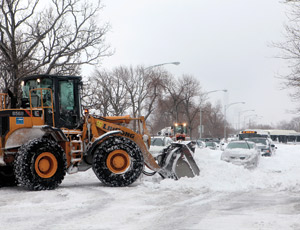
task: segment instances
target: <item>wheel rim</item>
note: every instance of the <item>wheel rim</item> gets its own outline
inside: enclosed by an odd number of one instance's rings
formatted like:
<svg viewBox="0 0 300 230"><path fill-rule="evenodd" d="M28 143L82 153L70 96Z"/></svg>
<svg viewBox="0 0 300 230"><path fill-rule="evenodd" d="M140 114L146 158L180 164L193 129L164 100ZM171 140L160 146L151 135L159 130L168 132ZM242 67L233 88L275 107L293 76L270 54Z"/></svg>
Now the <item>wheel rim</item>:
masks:
<svg viewBox="0 0 300 230"><path fill-rule="evenodd" d="M130 158L129 154L126 151L122 150L115 150L109 154L106 161L107 166L110 171L116 174L120 174L124 173L129 169L131 161Z"/></svg>
<svg viewBox="0 0 300 230"><path fill-rule="evenodd" d="M48 152L42 152L37 158L35 162L35 170L38 175L43 178L49 178L53 176L56 172L58 167L57 159L56 158L52 153Z"/></svg>

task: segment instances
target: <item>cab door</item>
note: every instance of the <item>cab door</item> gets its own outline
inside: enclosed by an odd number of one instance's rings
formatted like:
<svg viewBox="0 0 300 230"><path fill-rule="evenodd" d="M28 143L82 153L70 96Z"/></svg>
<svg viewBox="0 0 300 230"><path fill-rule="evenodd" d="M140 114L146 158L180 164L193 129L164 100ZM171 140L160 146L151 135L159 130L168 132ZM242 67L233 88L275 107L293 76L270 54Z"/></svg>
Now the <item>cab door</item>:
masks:
<svg viewBox="0 0 300 230"><path fill-rule="evenodd" d="M78 127L80 116L80 112L78 102L79 104L76 88L75 80L59 80L58 83L58 91L59 117L57 127L74 128Z"/></svg>

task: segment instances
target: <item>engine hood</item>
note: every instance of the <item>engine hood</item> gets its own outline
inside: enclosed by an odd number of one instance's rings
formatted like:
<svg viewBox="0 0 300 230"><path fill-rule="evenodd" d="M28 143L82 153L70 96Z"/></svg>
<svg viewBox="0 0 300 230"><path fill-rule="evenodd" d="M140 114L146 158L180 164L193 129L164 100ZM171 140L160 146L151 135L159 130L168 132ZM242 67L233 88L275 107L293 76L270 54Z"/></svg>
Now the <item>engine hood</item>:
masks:
<svg viewBox="0 0 300 230"><path fill-rule="evenodd" d="M223 156L232 157L246 157L250 156L254 154L254 151L253 150L241 149L231 149L229 150L230 149L226 150L222 153Z"/></svg>

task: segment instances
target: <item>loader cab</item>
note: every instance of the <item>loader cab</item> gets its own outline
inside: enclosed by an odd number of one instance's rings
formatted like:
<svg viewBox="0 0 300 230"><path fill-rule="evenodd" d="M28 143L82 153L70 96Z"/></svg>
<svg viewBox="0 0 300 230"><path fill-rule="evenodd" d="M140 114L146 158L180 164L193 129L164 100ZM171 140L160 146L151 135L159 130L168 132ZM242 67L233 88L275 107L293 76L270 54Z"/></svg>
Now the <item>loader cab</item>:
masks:
<svg viewBox="0 0 300 230"><path fill-rule="evenodd" d="M174 129L174 135L176 140L186 140L187 132L187 124L185 123L180 123L176 122L174 125L173 131Z"/></svg>
<svg viewBox="0 0 300 230"><path fill-rule="evenodd" d="M61 127L72 129L76 128L80 125L81 117L80 90L82 84L81 77L75 76L66 76L44 75L36 75L34 76L30 76L22 79L22 90L21 107L26 108L30 107L33 108L40 108L44 110L45 118L45 124L56 127L63 128ZM31 106L29 103L31 97ZM34 90L36 89L42 89L40 90ZM52 93L53 97L50 97ZM53 106L53 112L52 110L52 104ZM54 120L53 118L53 114L54 112Z"/></svg>

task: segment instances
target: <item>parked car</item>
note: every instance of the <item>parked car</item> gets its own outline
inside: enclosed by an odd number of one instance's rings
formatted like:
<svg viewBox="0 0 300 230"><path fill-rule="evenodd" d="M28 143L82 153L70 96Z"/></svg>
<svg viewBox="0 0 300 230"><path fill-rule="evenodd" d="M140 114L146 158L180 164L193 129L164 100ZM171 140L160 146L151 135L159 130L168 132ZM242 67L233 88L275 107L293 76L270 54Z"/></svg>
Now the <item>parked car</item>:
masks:
<svg viewBox="0 0 300 230"><path fill-rule="evenodd" d="M221 160L228 162L230 162L237 165L242 165L246 168L253 168L257 166L259 162L261 154L260 153L260 148L259 150L254 142L246 141L233 141L229 143L228 144L226 148L222 153L221 156Z"/></svg>
<svg viewBox="0 0 300 230"><path fill-rule="evenodd" d="M211 141L211 138L200 138L197 140L205 142L207 141Z"/></svg>
<svg viewBox="0 0 300 230"><path fill-rule="evenodd" d="M215 150L219 148L218 144L215 142L211 141L207 141L206 143L205 141L206 148L211 148L209 149Z"/></svg>
<svg viewBox="0 0 300 230"><path fill-rule="evenodd" d="M170 137L166 136L154 136L156 137L151 137L151 143L150 148L149 150L151 154L155 156L159 154L163 149L170 145L173 141Z"/></svg>
<svg viewBox="0 0 300 230"><path fill-rule="evenodd" d="M205 142L200 140L196 140L197 147L200 148L205 148L206 147Z"/></svg>
<svg viewBox="0 0 300 230"><path fill-rule="evenodd" d="M273 156L271 155L275 154L276 148L274 144L270 139L262 137L259 137L255 138L248 138L247 141L250 141L256 143L258 149L260 149L262 157L263 156Z"/></svg>

